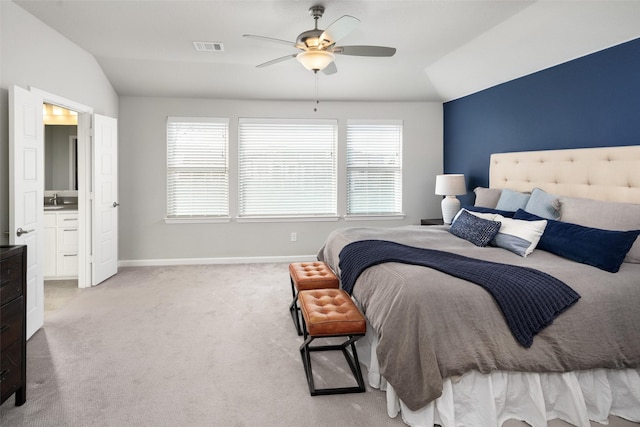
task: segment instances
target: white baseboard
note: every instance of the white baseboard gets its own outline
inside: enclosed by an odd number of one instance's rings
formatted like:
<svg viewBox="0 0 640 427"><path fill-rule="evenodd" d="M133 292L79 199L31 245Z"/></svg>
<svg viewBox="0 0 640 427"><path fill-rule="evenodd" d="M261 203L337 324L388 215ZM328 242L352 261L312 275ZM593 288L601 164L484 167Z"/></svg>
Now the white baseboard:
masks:
<svg viewBox="0 0 640 427"><path fill-rule="evenodd" d="M255 257L233 257L211 258L189 258L167 259L124 260L119 260L118 265L120 267L162 266L181 265L227 264L263 263L282 263L303 262L314 261L317 259L315 255L304 255L300 256L277 256Z"/></svg>

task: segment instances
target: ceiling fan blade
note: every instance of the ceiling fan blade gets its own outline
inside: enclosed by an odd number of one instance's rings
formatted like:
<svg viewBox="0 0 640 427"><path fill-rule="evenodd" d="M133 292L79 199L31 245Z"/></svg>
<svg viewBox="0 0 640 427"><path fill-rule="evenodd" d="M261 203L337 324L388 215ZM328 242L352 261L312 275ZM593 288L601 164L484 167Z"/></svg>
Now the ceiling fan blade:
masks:
<svg viewBox="0 0 640 427"><path fill-rule="evenodd" d="M391 57L396 53L396 49L394 48L379 46L338 46L331 51L335 54L338 54L356 56L383 57Z"/></svg>
<svg viewBox="0 0 640 427"><path fill-rule="evenodd" d="M271 65L293 58L294 58L298 55L296 54L291 54L293 55L289 55L274 59L258 65L255 67L260 68L265 67Z"/></svg>
<svg viewBox="0 0 640 427"><path fill-rule="evenodd" d="M335 64L335 62L331 62L328 66L323 69L322 71L325 75L329 75L333 74L337 72L337 68Z"/></svg>
<svg viewBox="0 0 640 427"><path fill-rule="evenodd" d="M320 38L322 40L327 40L331 43L328 44L334 44L352 31L356 27L360 20L352 16L348 15L344 15L333 22L330 26L325 29Z"/></svg>
<svg viewBox="0 0 640 427"><path fill-rule="evenodd" d="M264 41L274 42L287 45L289 46L296 47L296 43L290 41L279 39L269 37L254 35L248 34L244 34L243 37L247 38L251 38Z"/></svg>

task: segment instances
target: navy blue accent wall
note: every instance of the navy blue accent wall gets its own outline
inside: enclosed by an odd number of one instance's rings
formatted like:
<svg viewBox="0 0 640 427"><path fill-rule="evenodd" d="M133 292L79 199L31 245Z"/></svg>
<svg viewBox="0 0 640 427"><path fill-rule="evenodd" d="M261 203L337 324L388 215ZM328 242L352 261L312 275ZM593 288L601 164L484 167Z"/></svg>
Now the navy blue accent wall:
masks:
<svg viewBox="0 0 640 427"><path fill-rule="evenodd" d="M503 152L610 146L640 145L640 39L636 39L485 90L444 104L444 173L465 173L469 191L478 186L488 186L488 170L490 153ZM473 193L461 197L462 204L474 202Z"/></svg>

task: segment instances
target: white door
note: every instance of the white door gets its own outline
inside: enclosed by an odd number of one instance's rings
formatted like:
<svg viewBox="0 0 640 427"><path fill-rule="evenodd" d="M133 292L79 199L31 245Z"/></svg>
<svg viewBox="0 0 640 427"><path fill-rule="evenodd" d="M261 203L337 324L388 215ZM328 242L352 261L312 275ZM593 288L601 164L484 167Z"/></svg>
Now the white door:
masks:
<svg viewBox="0 0 640 427"><path fill-rule="evenodd" d="M42 96L25 90L13 85L9 90L9 210L10 244L27 245L27 284L26 288L27 340L44 324L44 283L43 279L44 261L44 199L44 146L43 101Z"/></svg>
<svg viewBox="0 0 640 427"><path fill-rule="evenodd" d="M117 150L117 119L94 114L93 137L94 151L93 162L93 228L92 249L94 265L93 270L93 286L98 284L117 273L118 263L118 203Z"/></svg>

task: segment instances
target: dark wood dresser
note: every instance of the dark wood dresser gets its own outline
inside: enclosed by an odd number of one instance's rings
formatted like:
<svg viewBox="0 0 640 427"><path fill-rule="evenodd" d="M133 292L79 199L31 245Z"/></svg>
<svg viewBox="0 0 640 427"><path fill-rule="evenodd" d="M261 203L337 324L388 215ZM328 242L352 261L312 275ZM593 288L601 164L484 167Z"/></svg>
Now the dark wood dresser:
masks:
<svg viewBox="0 0 640 427"><path fill-rule="evenodd" d="M15 392L15 404L19 406L25 403L26 399L26 286L27 246L0 246L0 384L0 404L6 400Z"/></svg>

